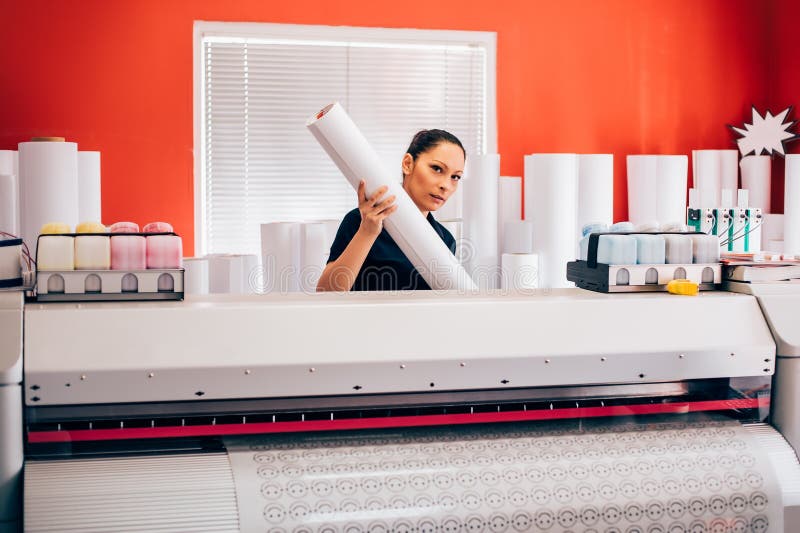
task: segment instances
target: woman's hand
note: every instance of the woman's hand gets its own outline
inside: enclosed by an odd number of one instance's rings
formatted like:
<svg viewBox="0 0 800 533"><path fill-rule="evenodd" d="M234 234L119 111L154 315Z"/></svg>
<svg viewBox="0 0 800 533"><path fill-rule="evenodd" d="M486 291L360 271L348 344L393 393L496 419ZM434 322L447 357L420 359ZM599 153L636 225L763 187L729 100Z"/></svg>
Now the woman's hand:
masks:
<svg viewBox="0 0 800 533"><path fill-rule="evenodd" d="M383 196L388 190L387 186L380 187L371 197L367 198L365 188L365 181L361 180L359 184L358 189L359 208L361 216L361 222L359 231L372 238L377 238L383 228L383 220L396 211L398 206L394 204L396 197L393 195L384 199Z"/></svg>

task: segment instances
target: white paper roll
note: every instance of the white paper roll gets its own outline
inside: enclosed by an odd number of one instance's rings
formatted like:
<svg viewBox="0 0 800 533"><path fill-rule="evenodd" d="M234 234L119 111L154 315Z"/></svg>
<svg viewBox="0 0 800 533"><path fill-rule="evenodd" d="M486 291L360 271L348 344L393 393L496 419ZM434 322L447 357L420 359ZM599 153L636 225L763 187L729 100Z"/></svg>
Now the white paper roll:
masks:
<svg viewBox="0 0 800 533"><path fill-rule="evenodd" d="M539 256L539 286L543 288L571 287L575 285L566 279L566 264L576 258L577 241L578 179L578 156L574 154L533 154L525 157L525 217L533 223L533 238L534 250Z"/></svg>
<svg viewBox="0 0 800 533"><path fill-rule="evenodd" d="M78 171L77 144L66 142L24 142L19 144L19 182L21 233L31 252L35 253L36 241L41 227L47 222L63 222L74 228L79 221L78 212Z"/></svg>
<svg viewBox="0 0 800 533"><path fill-rule="evenodd" d="M368 195L383 185L388 187L387 196L396 195L397 211L384 221L384 227L422 277L432 289L447 289L474 290L475 286L463 268L410 198L394 175L385 165L340 104L336 103L326 107L306 123L312 133L353 187L357 189L360 179L366 180L366 191Z"/></svg>
<svg viewBox="0 0 800 533"><path fill-rule="evenodd" d="M262 280L259 260L259 256L255 254L240 254L242 271L241 276L241 290L242 294L252 294L261 292L262 287L261 284Z"/></svg>
<svg viewBox="0 0 800 533"><path fill-rule="evenodd" d="M686 156L680 155L628 155L627 160L627 169L629 220L636 225L655 222L662 224L684 222L686 218L686 195L688 160Z"/></svg>
<svg viewBox="0 0 800 533"><path fill-rule="evenodd" d="M511 291L523 291L537 289L539 285L538 273L539 267L539 258L537 254L503 254L501 260L502 270L501 285L501 289Z"/></svg>
<svg viewBox="0 0 800 533"><path fill-rule="evenodd" d="M628 218L632 223L637 224L653 221L656 215L657 205L657 190L658 156L654 155L628 155L627 158Z"/></svg>
<svg viewBox="0 0 800 533"><path fill-rule="evenodd" d="M101 177L100 152L94 151L78 151L78 214L80 222L91 221L101 221Z"/></svg>
<svg viewBox="0 0 800 533"><path fill-rule="evenodd" d="M209 257L183 258L184 274L184 293L187 294L201 295L209 293Z"/></svg>
<svg viewBox="0 0 800 533"><path fill-rule="evenodd" d="M263 292L295 292L299 290L300 253L301 249L300 243L302 222L276 222L261 225L262 265L264 276Z"/></svg>
<svg viewBox="0 0 800 533"><path fill-rule="evenodd" d="M800 154L787 154L785 164L785 186L784 209L784 241L783 254L797 255L800 254Z"/></svg>
<svg viewBox="0 0 800 533"><path fill-rule="evenodd" d="M0 174L18 176L18 152L15 150L0 150Z"/></svg>
<svg viewBox="0 0 800 533"><path fill-rule="evenodd" d="M498 257L502 256L505 237L505 226L506 222L516 222L522 220L522 179L519 177L510 177L502 176L499 178L498 201Z"/></svg>
<svg viewBox="0 0 800 533"><path fill-rule="evenodd" d="M299 287L302 292L309 293L314 293L320 276L326 265L330 250L330 245L327 226L325 222L304 222L301 227L301 255L299 277Z"/></svg>
<svg viewBox="0 0 800 533"><path fill-rule="evenodd" d="M502 246L502 253L515 254L526 254L533 253L534 248L533 243L533 223L530 221L510 221L505 223L504 228L504 238Z"/></svg>
<svg viewBox="0 0 800 533"><path fill-rule="evenodd" d="M500 157L497 153L485 155L472 155L467 161L461 185L464 191L464 207L462 251L466 270L480 289L494 289L499 287L498 232L498 204Z"/></svg>
<svg viewBox="0 0 800 533"><path fill-rule="evenodd" d="M771 213L771 188L770 184L771 174L771 161L770 156L762 155L750 155L742 158L740 162L741 172L742 189L749 189L749 205L746 207L761 208L764 214Z"/></svg>
<svg viewBox="0 0 800 533"><path fill-rule="evenodd" d="M656 207L655 218L660 224L681 223L686 223L687 191L687 182L688 158L684 155L659 155L657 161L656 196Z"/></svg>
<svg viewBox="0 0 800 533"><path fill-rule="evenodd" d="M722 161L718 150L696 150L693 153L696 158L694 165L696 172L693 177L693 187L699 191L700 197L700 203L702 208L712 208L719 207L721 200L721 167Z"/></svg>
<svg viewBox="0 0 800 533"><path fill-rule="evenodd" d="M600 223L608 225L613 223L614 178L613 159L613 154L578 154L578 216L576 240L580 238L581 229L584 225L592 223Z"/></svg>
<svg viewBox="0 0 800 533"><path fill-rule="evenodd" d="M17 177L14 175L0 173L0 231L17 236L19 235L19 222Z"/></svg>
<svg viewBox="0 0 800 533"><path fill-rule="evenodd" d="M242 256L231 254L211 254L207 256L208 262L208 292L212 294L241 294L243 289L243 275Z"/></svg>
<svg viewBox="0 0 800 533"><path fill-rule="evenodd" d="M718 150L720 161L720 184L721 190L726 190L737 191L739 184L739 154L738 150Z"/></svg>

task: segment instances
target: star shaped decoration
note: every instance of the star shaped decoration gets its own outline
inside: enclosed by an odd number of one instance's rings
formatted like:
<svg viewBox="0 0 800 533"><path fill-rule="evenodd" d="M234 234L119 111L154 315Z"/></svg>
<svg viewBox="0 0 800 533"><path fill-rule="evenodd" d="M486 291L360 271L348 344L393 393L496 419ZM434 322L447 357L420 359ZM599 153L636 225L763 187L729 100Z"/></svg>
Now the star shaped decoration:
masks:
<svg viewBox="0 0 800 533"><path fill-rule="evenodd" d="M752 110L752 123L744 123L744 128L730 126L733 131L742 136L736 140L741 156L752 155L773 155L778 154L782 156L786 155L785 143L798 138L795 134L788 129L794 125L796 121L784 122L791 110L791 106L776 115L772 115L768 110L762 117L753 105Z"/></svg>

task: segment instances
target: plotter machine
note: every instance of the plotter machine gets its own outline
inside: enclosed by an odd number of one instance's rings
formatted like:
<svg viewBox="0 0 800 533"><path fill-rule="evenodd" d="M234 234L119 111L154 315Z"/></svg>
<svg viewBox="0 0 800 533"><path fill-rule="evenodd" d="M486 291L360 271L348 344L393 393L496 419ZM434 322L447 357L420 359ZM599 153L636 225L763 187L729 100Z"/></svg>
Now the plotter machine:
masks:
<svg viewBox="0 0 800 533"><path fill-rule="evenodd" d="M24 303L22 293L0 292L0 529L35 531L596 531L643 532L800 531L800 468L794 450L800 445L798 359L800 353L799 292L790 295L783 287L778 295L708 292L692 298L655 294L605 295L574 289L522 294L376 293L195 297L182 302Z"/></svg>

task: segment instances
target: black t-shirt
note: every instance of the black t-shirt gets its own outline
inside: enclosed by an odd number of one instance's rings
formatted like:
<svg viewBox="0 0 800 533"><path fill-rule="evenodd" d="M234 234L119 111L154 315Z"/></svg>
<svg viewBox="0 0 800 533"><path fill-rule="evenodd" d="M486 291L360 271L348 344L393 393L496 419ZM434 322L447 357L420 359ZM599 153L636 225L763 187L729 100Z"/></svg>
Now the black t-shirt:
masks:
<svg viewBox="0 0 800 533"><path fill-rule="evenodd" d="M431 290L428 285L384 228L372 246L358 274L351 290L356 291L387 290ZM330 251L328 263L337 260L360 228L361 216L357 208L346 214L338 230ZM433 218L430 212L426 218L454 255L456 248L456 241L450 232Z"/></svg>

